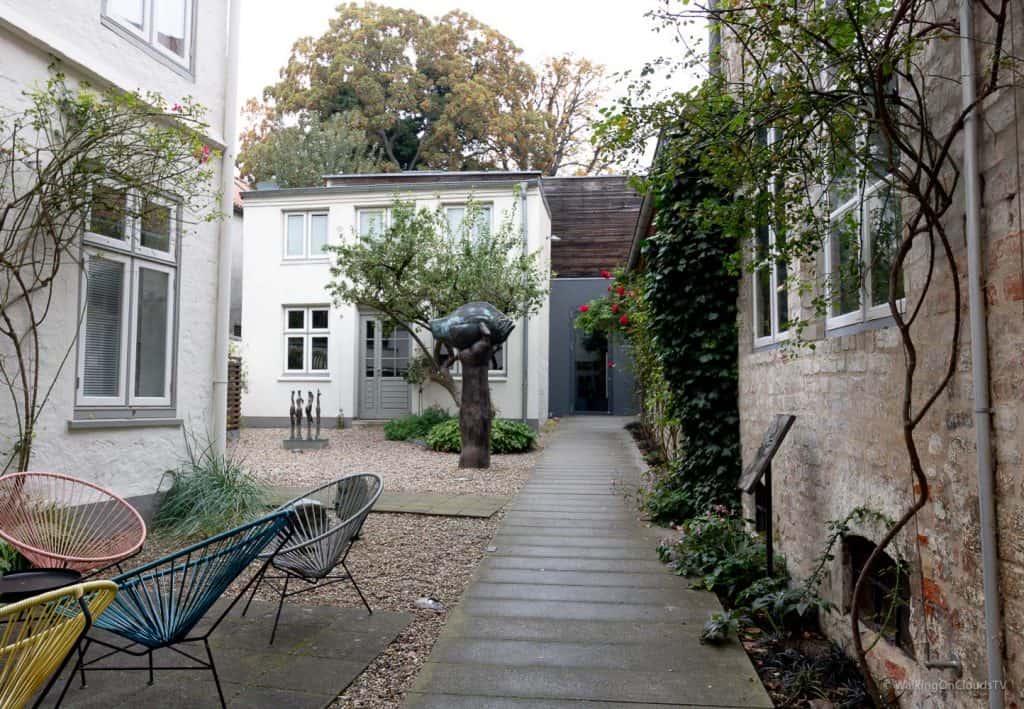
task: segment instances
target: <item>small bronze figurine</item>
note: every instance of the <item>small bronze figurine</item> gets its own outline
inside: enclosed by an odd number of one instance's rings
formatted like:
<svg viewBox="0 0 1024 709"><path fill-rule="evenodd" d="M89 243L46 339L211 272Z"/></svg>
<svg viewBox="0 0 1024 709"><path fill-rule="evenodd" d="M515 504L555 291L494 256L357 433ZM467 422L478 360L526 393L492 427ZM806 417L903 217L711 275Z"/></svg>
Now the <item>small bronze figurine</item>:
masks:
<svg viewBox="0 0 1024 709"><path fill-rule="evenodd" d="M308 397L306 407L306 440L312 440L312 419L313 397L313 393L310 389L308 392Z"/></svg>
<svg viewBox="0 0 1024 709"><path fill-rule="evenodd" d="M301 390L296 390L297 395L296 408L296 439L302 440L302 412L303 402Z"/></svg>
<svg viewBox="0 0 1024 709"><path fill-rule="evenodd" d="M316 394L316 439L319 440L320 438L321 420L321 410L320 401L321 393L318 387Z"/></svg>
<svg viewBox="0 0 1024 709"><path fill-rule="evenodd" d="M290 439L295 440L295 434L296 413L295 404L295 391L291 390L291 403L289 412L290 424Z"/></svg>

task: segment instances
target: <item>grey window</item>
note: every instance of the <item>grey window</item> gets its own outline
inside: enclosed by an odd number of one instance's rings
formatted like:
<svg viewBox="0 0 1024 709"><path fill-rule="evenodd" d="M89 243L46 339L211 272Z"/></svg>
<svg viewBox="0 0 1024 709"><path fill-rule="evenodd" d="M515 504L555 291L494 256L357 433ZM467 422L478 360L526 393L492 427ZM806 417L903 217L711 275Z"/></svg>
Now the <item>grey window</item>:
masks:
<svg viewBox="0 0 1024 709"><path fill-rule="evenodd" d="M103 18L120 28L129 36L150 47L158 54L185 68L189 68L193 43L194 11L194 0L105 0Z"/></svg>

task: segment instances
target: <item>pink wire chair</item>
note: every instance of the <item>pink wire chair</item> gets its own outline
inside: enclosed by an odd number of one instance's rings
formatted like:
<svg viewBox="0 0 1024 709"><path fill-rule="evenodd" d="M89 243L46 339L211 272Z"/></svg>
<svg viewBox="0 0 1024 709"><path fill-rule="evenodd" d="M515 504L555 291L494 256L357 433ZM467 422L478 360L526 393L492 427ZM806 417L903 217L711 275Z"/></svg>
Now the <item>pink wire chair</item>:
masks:
<svg viewBox="0 0 1024 709"><path fill-rule="evenodd" d="M0 537L23 555L36 567L73 569L82 572L106 568L139 552L146 538L146 526L139 512L119 496L95 484L66 475L46 472L17 472L0 477Z"/></svg>

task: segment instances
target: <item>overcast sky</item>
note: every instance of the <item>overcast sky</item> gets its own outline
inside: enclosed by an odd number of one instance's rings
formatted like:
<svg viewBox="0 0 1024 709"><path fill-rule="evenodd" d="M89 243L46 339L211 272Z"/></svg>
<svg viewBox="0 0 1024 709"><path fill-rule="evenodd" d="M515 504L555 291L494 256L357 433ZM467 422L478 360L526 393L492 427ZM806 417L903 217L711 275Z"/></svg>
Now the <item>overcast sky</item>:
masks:
<svg viewBox="0 0 1024 709"><path fill-rule="evenodd" d="M598 0L379 0L383 4L412 9L433 18L453 9L461 9L511 38L523 51L527 61L536 66L547 56L570 52L605 65L611 73L629 69L638 70L644 62L659 56L681 56L681 47L668 36L654 32L654 24L644 15L658 0L627 0L623 2ZM277 80L279 69L286 63L293 41L302 36L320 36L325 30L339 0L292 0L285 2L251 0L243 4L241 24L240 102L260 94L265 86ZM675 76L672 86L688 86L695 82L693 77Z"/></svg>

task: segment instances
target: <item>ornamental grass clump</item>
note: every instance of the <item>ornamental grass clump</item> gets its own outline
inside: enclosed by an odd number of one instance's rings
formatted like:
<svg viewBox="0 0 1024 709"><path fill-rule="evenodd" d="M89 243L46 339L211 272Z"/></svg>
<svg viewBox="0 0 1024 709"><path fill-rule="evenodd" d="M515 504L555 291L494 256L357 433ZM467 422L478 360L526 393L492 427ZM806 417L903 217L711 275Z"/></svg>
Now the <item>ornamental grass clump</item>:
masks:
<svg viewBox="0 0 1024 709"><path fill-rule="evenodd" d="M186 459L175 471L168 471L174 481L161 502L154 524L155 529L175 538L184 539L211 536L258 517L269 510L267 490L243 467L242 462L232 457L217 453L210 441L200 442L195 435L185 433Z"/></svg>

